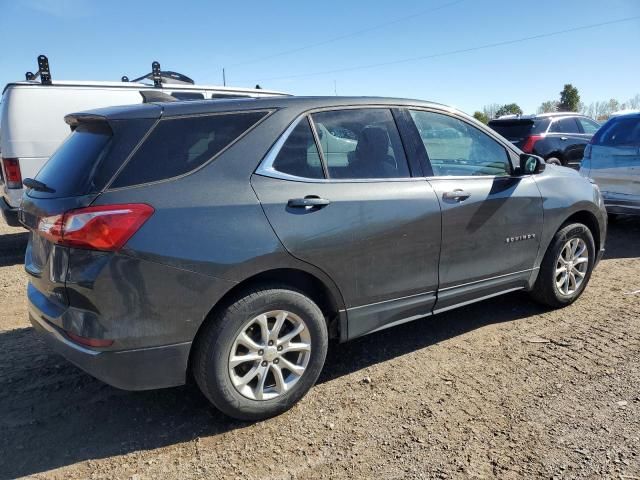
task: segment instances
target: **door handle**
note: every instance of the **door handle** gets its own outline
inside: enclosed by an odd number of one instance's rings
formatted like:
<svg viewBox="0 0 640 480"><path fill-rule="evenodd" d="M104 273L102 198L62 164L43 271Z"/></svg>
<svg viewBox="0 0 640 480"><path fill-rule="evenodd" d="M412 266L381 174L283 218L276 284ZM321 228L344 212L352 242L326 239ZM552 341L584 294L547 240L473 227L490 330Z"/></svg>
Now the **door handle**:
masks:
<svg viewBox="0 0 640 480"><path fill-rule="evenodd" d="M563 141L569 140L568 139L568 137L564 136L563 136L559 138Z"/></svg>
<svg viewBox="0 0 640 480"><path fill-rule="evenodd" d="M310 195L303 198L299 198L289 199L287 203L287 207L292 208L321 208L330 204L331 203L329 200L312 195Z"/></svg>
<svg viewBox="0 0 640 480"><path fill-rule="evenodd" d="M443 195L443 199L447 200L451 200L458 201L458 202L463 201L467 199L471 196L471 194L461 189L457 189L449 192L445 192Z"/></svg>

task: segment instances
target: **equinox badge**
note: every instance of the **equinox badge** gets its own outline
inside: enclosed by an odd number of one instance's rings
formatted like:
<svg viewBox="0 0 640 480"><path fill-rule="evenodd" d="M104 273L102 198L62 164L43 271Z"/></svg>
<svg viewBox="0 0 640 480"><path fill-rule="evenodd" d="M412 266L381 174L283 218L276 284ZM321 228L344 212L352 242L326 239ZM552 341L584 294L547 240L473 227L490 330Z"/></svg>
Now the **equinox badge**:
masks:
<svg viewBox="0 0 640 480"><path fill-rule="evenodd" d="M536 234L523 234L525 235L520 235L512 237L507 237L506 239L506 243L510 243L527 240L536 238Z"/></svg>

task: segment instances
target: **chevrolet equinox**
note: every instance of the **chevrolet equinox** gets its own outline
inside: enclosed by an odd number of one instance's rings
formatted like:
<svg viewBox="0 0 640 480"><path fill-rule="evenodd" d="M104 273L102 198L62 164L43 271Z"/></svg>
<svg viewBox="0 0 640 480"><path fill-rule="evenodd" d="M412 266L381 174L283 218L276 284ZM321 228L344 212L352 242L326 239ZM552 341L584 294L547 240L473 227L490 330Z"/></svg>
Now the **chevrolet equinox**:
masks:
<svg viewBox="0 0 640 480"><path fill-rule="evenodd" d="M207 398L225 414L254 421L283 413L303 397L320 375L330 338L344 341L508 292L524 289L540 302L555 308L570 304L582 294L604 249L606 216L599 188L571 169L544 164L542 158L523 153L497 133L456 110L434 103L384 98L294 97L241 100L159 103L101 109L65 117L73 132L33 179L25 179L26 190L18 218L31 232L25 260L30 321L54 349L85 371L114 387L135 390L177 386L193 377Z"/></svg>

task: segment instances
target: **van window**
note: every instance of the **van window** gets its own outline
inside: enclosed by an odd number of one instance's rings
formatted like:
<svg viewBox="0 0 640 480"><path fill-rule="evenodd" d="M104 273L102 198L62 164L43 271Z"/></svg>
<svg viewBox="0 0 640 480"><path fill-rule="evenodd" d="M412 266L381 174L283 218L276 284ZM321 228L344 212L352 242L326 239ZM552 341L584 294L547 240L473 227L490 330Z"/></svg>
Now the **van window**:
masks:
<svg viewBox="0 0 640 480"><path fill-rule="evenodd" d="M177 91L175 92L171 92L171 96L179 100L202 100L204 99L204 95L202 93L194 92Z"/></svg>
<svg viewBox="0 0 640 480"><path fill-rule="evenodd" d="M183 118L178 117L161 120L110 186L114 188L135 185L167 179L187 173L199 167L210 160L268 114L267 111L218 114Z"/></svg>
<svg viewBox="0 0 640 480"><path fill-rule="evenodd" d="M106 123L98 122L79 125L75 130L47 161L35 178L46 185L56 197L72 196L85 193L83 189L89 182L97 167L109 149L110 141L112 137L112 131Z"/></svg>

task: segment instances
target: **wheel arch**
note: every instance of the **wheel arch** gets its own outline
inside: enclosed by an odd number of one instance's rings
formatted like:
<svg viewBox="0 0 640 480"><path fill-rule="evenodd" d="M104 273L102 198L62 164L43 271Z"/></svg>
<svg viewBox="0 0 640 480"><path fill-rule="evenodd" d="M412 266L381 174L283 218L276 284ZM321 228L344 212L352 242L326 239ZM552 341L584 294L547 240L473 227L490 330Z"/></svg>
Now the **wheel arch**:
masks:
<svg viewBox="0 0 640 480"><path fill-rule="evenodd" d="M557 232L565 225L572 223L582 223L589 229L594 239L596 256L599 251L601 246L601 238L599 222L594 214L588 210L580 210L571 214L560 226L556 231Z"/></svg>
<svg viewBox="0 0 640 480"><path fill-rule="evenodd" d="M244 293L266 285L276 285L298 291L306 295L316 303L321 310L325 318L330 338L337 338L341 340L347 338L347 326L345 308L341 294L334 286L330 286L318 276L301 269L287 267L268 270L257 273L236 284L225 293L211 308L198 328L193 340L187 370L187 376L191 377L191 365L194 348L206 324L214 319L216 314L227 306Z"/></svg>

